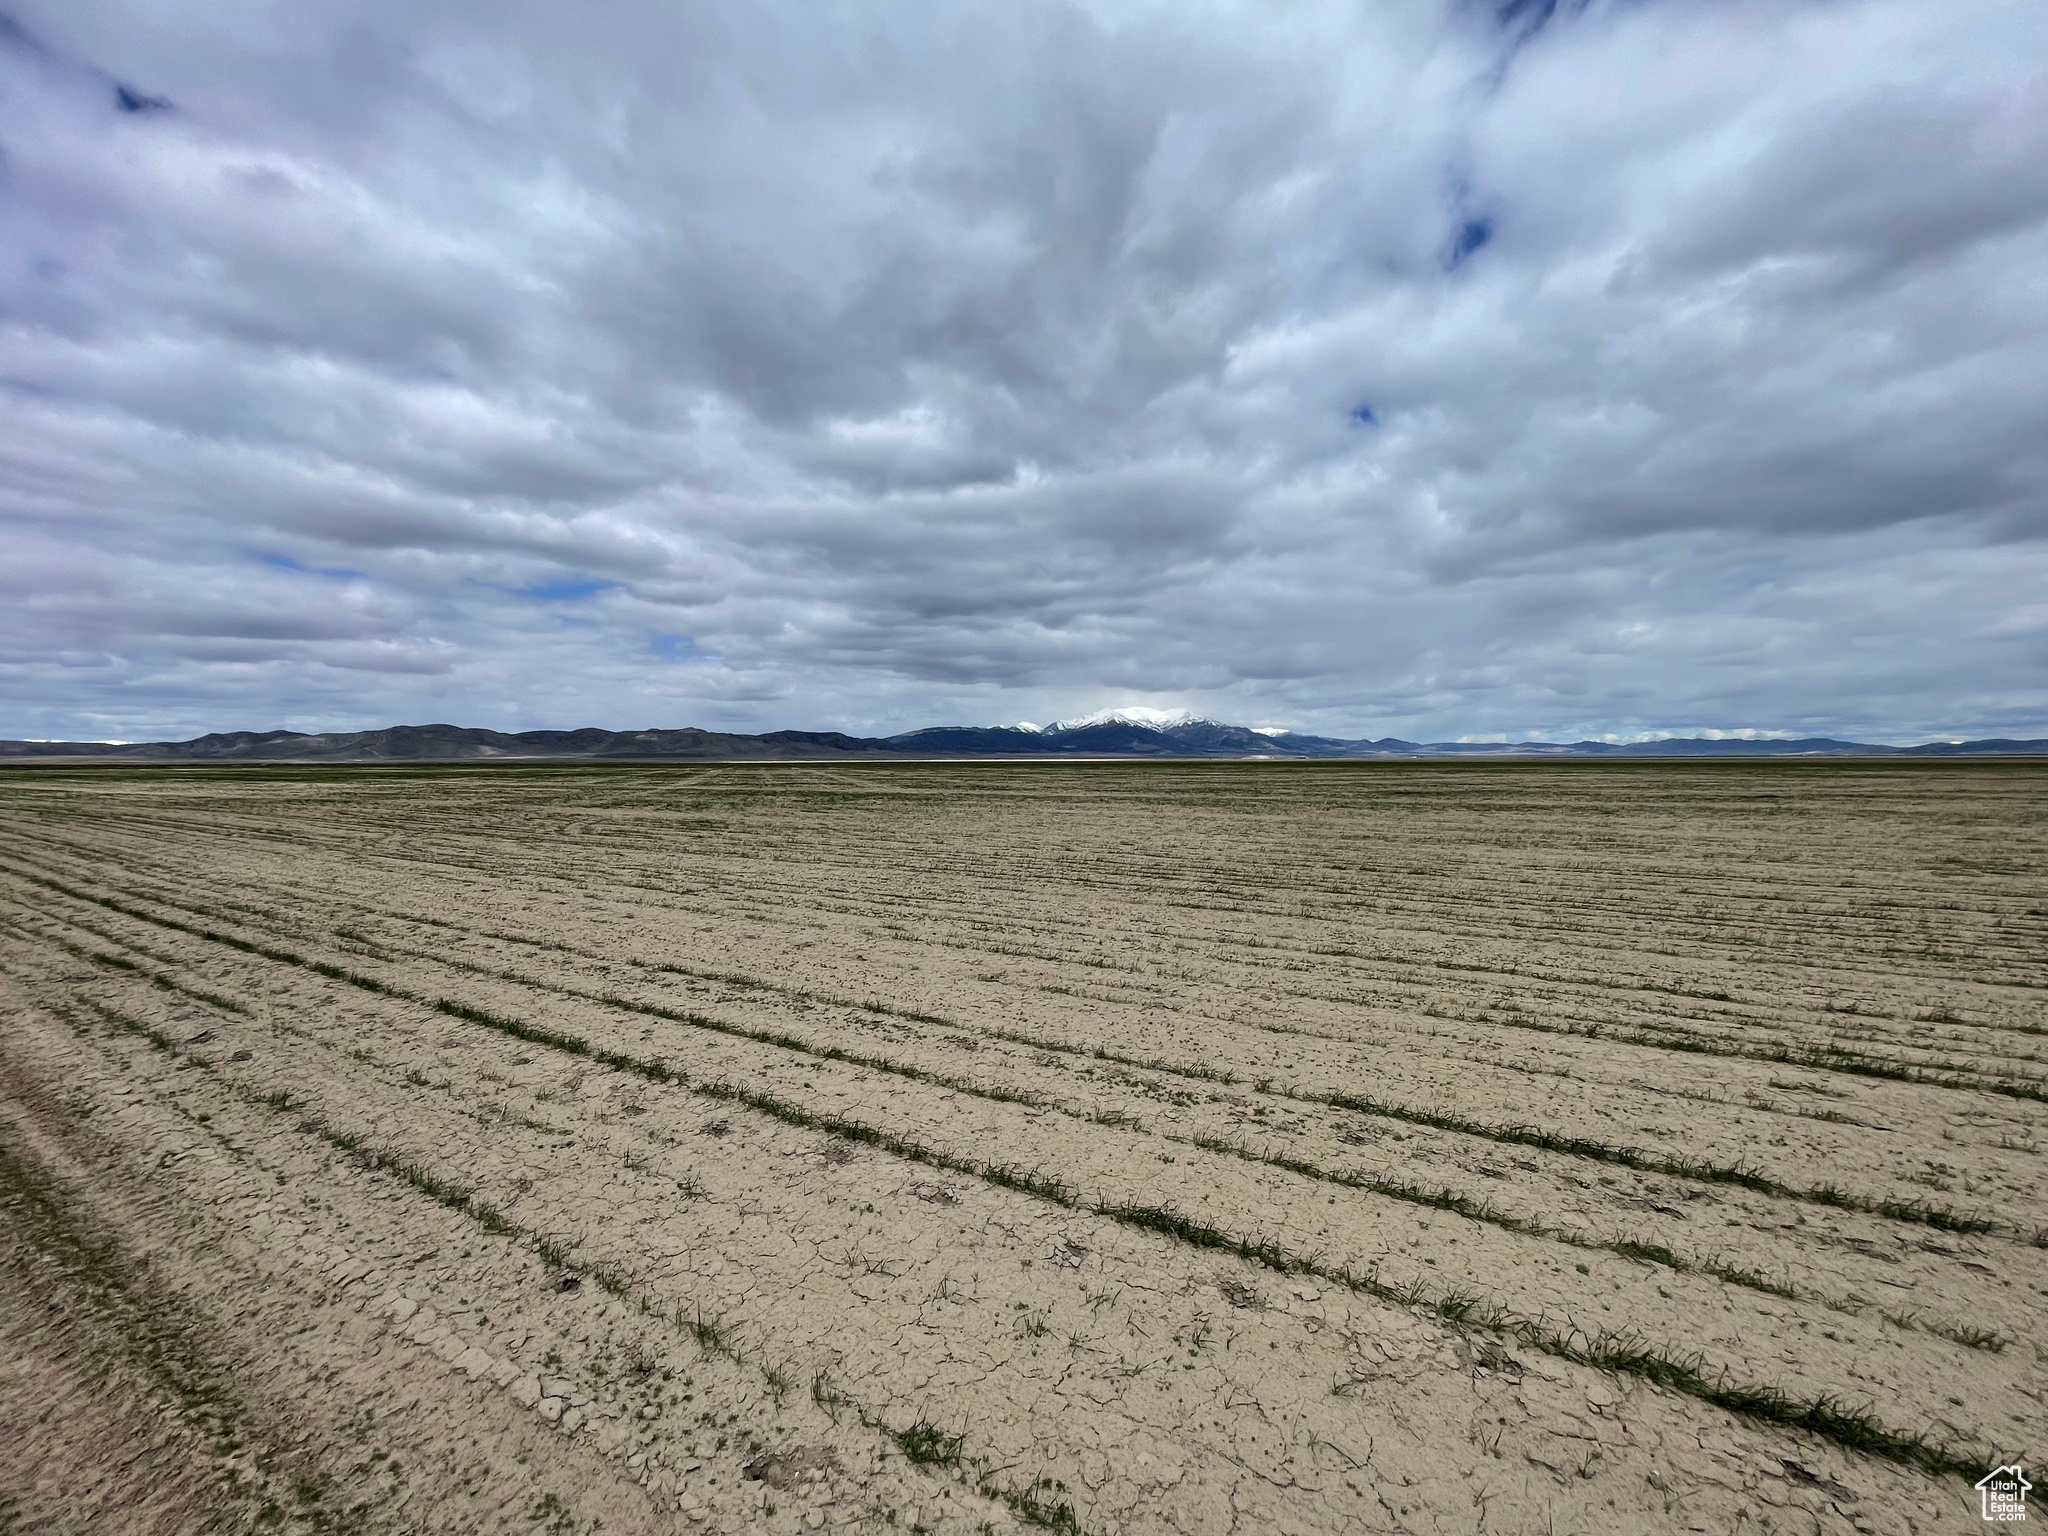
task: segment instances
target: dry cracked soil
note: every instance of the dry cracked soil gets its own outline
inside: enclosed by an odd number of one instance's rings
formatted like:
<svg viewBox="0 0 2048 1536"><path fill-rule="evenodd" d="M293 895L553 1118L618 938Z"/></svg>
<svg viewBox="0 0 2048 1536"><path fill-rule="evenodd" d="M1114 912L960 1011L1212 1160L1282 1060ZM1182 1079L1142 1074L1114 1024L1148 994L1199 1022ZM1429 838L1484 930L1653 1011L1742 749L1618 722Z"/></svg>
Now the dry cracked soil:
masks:
<svg viewBox="0 0 2048 1536"><path fill-rule="evenodd" d="M1687 764L984 764L8 770L0 793L0 1532L530 1532L1649 1533L1931 1532L1979 1529L1974 1478L2047 1448L2048 865L2038 764L1776 762Z"/></svg>

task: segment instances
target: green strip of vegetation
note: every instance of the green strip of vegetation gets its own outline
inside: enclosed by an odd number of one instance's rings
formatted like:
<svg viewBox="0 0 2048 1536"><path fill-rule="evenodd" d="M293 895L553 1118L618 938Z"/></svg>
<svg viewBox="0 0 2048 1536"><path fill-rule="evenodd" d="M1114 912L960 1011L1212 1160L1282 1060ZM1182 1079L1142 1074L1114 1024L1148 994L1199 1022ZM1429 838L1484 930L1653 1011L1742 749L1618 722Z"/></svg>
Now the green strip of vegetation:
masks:
<svg viewBox="0 0 2048 1536"><path fill-rule="evenodd" d="M402 921L415 922L456 932L549 951L607 964L625 964L642 970L764 991L795 1000L842 1007L939 1026L952 1025L949 1019L872 999L862 1000L766 980L739 973L691 967L672 962L655 962L602 954L557 941L534 938L501 930L474 929L449 921L408 912L392 912L392 916ZM378 941L343 930L336 930L339 936L357 938L375 945ZM446 956L433 956L443 964L453 964Z"/></svg>
<svg viewBox="0 0 2048 1536"><path fill-rule="evenodd" d="M1276 1167L1308 1178L1452 1213L1526 1235L1561 1241L1586 1250L1608 1250L1639 1261L1658 1263L1679 1272L1704 1272L1734 1284L1797 1300L1797 1291L1755 1273L1714 1264L1694 1266L1666 1248L1628 1241L1599 1242L1518 1218L1447 1189L1432 1191L1381 1176L1337 1173L1296 1158L1252 1153L1247 1147L1199 1136L1190 1143L1203 1150ZM944 1086L1004 1102L1016 1102L1070 1112L1035 1095L990 1089L881 1058L814 1046L795 1036L747 1029L693 1013L683 1014L653 1005L520 979L527 985L858 1066ZM594 1051L585 1040L444 999L429 999L409 992L401 994L379 984L384 995L402 995L444 1014L486 1026L520 1039L604 1061L606 1065L648 1077L656 1064ZM1055 1198L1052 1186L1034 1175L1003 1169L994 1181ZM762 1111L786 1119L784 1102L763 1096ZM884 1147L899 1156L908 1155L912 1143Z"/></svg>
<svg viewBox="0 0 2048 1536"><path fill-rule="evenodd" d="M1304 1177L1452 1213L1523 1234L1566 1242L1582 1249L1612 1251L1640 1261L1661 1263L1679 1272L1702 1272L1738 1285L1797 1300L1798 1292L1757 1273L1712 1263L1695 1267L1666 1248L1631 1242L1598 1242L1517 1218L1449 1190L1428 1191L1402 1181L1371 1175L1343 1175L1291 1157L1251 1153L1247 1147L1199 1136L1190 1143L1200 1149L1280 1168ZM1035 1094L992 1088L874 1056L814 1046L794 1035L749 1029L692 1012L679 1012L606 994L585 993L580 990L462 965L465 969L584 1000L945 1087L997 1101L1051 1108L1065 1115L1074 1113ZM520 1038L588 1056L587 1042L453 1002L406 993L408 997L449 1015L484 1024Z"/></svg>
<svg viewBox="0 0 2048 1536"><path fill-rule="evenodd" d="M147 1263L130 1263L115 1243L91 1231L46 1172L0 1140L0 1216L5 1218L8 1239L37 1261L37 1286L50 1288L35 1304L59 1312L74 1308L103 1325L120 1344L122 1356L147 1375L210 1457L198 1469L212 1481L212 1500L227 1502L217 1513L240 1528L263 1528L278 1513L290 1464L253 1434L245 1406L195 1341L186 1316L150 1284ZM96 1448L80 1447L80 1454L91 1455Z"/></svg>
<svg viewBox="0 0 2048 1536"><path fill-rule="evenodd" d="M1265 1164L1306 1177L1444 1211L1507 1230L1666 1267L1680 1273L1703 1273L1729 1283L1792 1300L1806 1299L1795 1289L1763 1275L1709 1260L1696 1265L1662 1245L1627 1239L1597 1241L1519 1218L1446 1188L1433 1190L1376 1175L1337 1173L1289 1156L1254 1153L1242 1145L1198 1136L1190 1144L1210 1152ZM975 1165L955 1160L933 1163L931 1150L852 1121L821 1125L819 1117L773 1097L711 1084L702 1090L716 1097L730 1097L783 1121L860 1141L900 1157L972 1176L1072 1207L1078 1199L1062 1182L1019 1170ZM530 1042L597 1060L603 1064L663 1083L681 1081L664 1064L593 1049L583 1039L443 999L430 1000L382 987L384 993L422 1002L445 1014ZM1928 1324L1900 1323L1903 1328L1917 1326L1972 1348L2000 1351L2007 1341L1993 1333ZM177 1042L134 1021L128 1021L161 1049L176 1050ZM879 1058L861 1059L842 1053L837 1058L889 1071L895 1065ZM714 1331L698 1341L714 1352L731 1349ZM1887 1202L1883 1214L1896 1215L1907 1209L1900 1202ZM1829 1189L1830 1204L1851 1198ZM793 1036L775 1041L806 1050Z"/></svg>
<svg viewBox="0 0 2048 1536"><path fill-rule="evenodd" d="M1680 1273L1703 1273L1723 1281L1791 1300L1814 1299L1828 1306L1824 1298L1804 1298L1798 1290L1753 1271L1742 1270L1710 1261L1696 1265L1664 1246L1629 1239L1599 1240L1515 1216L1447 1188L1431 1189L1378 1175L1334 1172L1289 1156L1254 1152L1242 1145L1208 1137L1196 1137L1192 1144L1211 1152L1293 1172L1300 1176L1358 1189L1450 1213L1519 1234L1560 1242L1586 1251L1607 1251L1638 1262L1657 1264Z"/></svg>
<svg viewBox="0 0 2048 1536"><path fill-rule="evenodd" d="M1234 1235L1168 1208L1130 1203L1084 1203L1071 1187L1056 1178L947 1154L872 1126L812 1110L765 1093L719 1082L696 1082L663 1063L591 1047L588 1042L451 1002L424 999L361 977L376 992L426 1004L450 1015L713 1099L737 1102L788 1123L882 1150L903 1159L972 1177L1068 1208L1078 1208L1200 1248L1221 1249L1278 1272L1310 1274L1398 1305L1423 1307L1453 1325L1473 1324L1506 1334L1554 1356L1651 1381L1762 1422L1803 1429L1857 1450L1936 1473L1974 1472L1982 1458L1960 1456L1919 1436L1892 1431L1867 1412L1847 1409L1831 1397L1797 1401L1775 1387L1748 1386L1704 1375L1699 1358L1679 1359L1612 1335L1576 1343L1581 1335L1561 1336L1458 1291L1430 1299L1418 1283L1403 1288L1292 1253L1269 1240ZM271 951L266 957L307 965L344 980L357 981L351 972Z"/></svg>
<svg viewBox="0 0 2048 1536"><path fill-rule="evenodd" d="M1930 1441L1924 1436L1893 1431L1866 1410L1851 1409L1832 1396L1796 1400L1777 1388L1732 1382L1724 1375L1707 1375L1700 1357L1676 1357L1621 1336L1558 1335L1497 1308L1482 1308L1473 1297L1454 1292L1430 1301L1417 1286L1394 1286L1343 1267L1334 1268L1288 1252L1269 1241L1234 1235L1166 1207L1129 1204L1094 1208L1108 1218L1198 1247L1220 1250L1281 1273L1306 1274L1400 1305L1421 1307L1454 1324L1477 1324L1558 1358L1639 1378L1760 1422L1807 1431L1851 1449L1941 1475L1975 1476L1984 1459Z"/></svg>
<svg viewBox="0 0 2048 1536"><path fill-rule="evenodd" d="M1922 1224L1961 1234L1985 1234L2006 1231L2002 1223L1923 1202L1874 1201L1822 1185L1806 1191L1782 1183L1755 1169L1691 1159L1661 1157L1637 1149L1559 1134L1530 1126L1494 1124L1345 1093L1301 1093L1259 1083L1251 1091L1296 1102L1315 1104L1455 1133L1701 1182L1732 1184L1772 1197L1806 1201ZM1008 1031L985 1029L985 1034L1014 1043L1194 1080L1234 1082L1228 1075L1160 1060L1123 1056L1099 1045L1091 1049Z"/></svg>
<svg viewBox="0 0 2048 1536"><path fill-rule="evenodd" d="M1694 1181L1739 1186L1767 1196L1808 1202L1967 1235L2002 1233L2003 1223L1922 1201L1874 1200L1824 1185L1801 1191L1754 1169L1685 1158L1669 1158L1529 1126L1494 1125L1454 1115L1391 1104L1358 1094L1304 1094L1259 1084L1254 1091L1299 1102L1311 1103ZM508 1019L447 999L430 998L339 967L151 914L105 897L92 896L50 879L29 875L39 884L142 920L340 980L376 994L425 1006L447 1014L661 1081L664 1066L595 1049L582 1039ZM981 1097L1056 1109L1035 1095L1016 1093L870 1056L813 1046L792 1035L748 1029L704 1016L543 983L519 981L579 999L910 1078ZM1100 1046L1092 1050L1006 1031L984 1029L989 1037L1194 1080L1234 1083L1235 1078L1208 1069L1120 1055Z"/></svg>
<svg viewBox="0 0 2048 1536"><path fill-rule="evenodd" d="M1692 1054L1745 1059L1948 1089L1977 1090L2048 1103L2048 1087L2039 1082L1987 1076L1966 1062L1939 1061L1921 1065L1891 1060L1835 1044L1802 1046L1752 1046L1689 1034L1655 1032L1598 1025L1578 1026L1539 1023L1525 1018L1495 1017L1489 1023L1538 1032Z"/></svg>
<svg viewBox="0 0 2048 1536"><path fill-rule="evenodd" d="M1983 1077L1979 1069L1966 1062L1898 1063L1838 1045L1799 1047L1746 1047L1738 1043L1599 1026L1552 1025L1515 1017L1486 1019L1485 1023L1684 1052L1738 1057L1949 1088L1979 1088L2023 1098L2048 1099L2048 1088L2023 1081L2002 1081ZM637 968L770 992L800 1000L847 1007L947 1027L963 1027L950 1019L873 1000L863 1001L794 987L733 972L707 970L675 964L626 959ZM539 940L499 930L472 930L446 921L405 914L405 919L609 963L616 959L555 941ZM1726 995L1644 983L1633 989L1727 1001ZM1492 973L1493 968L1434 961L1438 968ZM1208 1080L1236 1082L1229 1073L1216 1073ZM2045 1033L2048 1027L2021 1026L2022 1032ZM1948 1014L1939 1021L1967 1023ZM999 1031L982 1031L1001 1039ZM1340 951L1309 950L1317 954Z"/></svg>
<svg viewBox="0 0 2048 1536"><path fill-rule="evenodd" d="M1699 1182L1731 1184L1770 1196L1798 1200L1926 1225L1961 1234L1995 1233L2003 1228L1997 1221L1918 1201L1873 1200L1824 1185L1802 1190L1782 1183L1755 1169L1685 1158L1664 1158L1632 1148L1561 1135L1530 1126L1486 1124L1460 1116L1388 1104L1358 1094L1313 1095L1312 1101L1365 1114L1583 1158Z"/></svg>
<svg viewBox="0 0 2048 1536"><path fill-rule="evenodd" d="M442 1206L476 1221L486 1233L526 1243L551 1270L592 1280L614 1297L634 1300L645 1313L656 1310L645 1297L635 1296L629 1283L608 1267L574 1257L560 1241L521 1227L467 1189L433 1175L413 1161L377 1147L310 1114L297 1114L304 1106L287 1091L261 1093L225 1078L226 1085L245 1101L294 1118L294 1128L326 1143L364 1170L398 1179ZM914 1466L952 1471L962 1465L965 1435L949 1436L922 1417L900 1431L860 1408L861 1423L886 1435ZM1025 1524L1077 1536L1082 1531L1071 1505L1041 1497L1054 1485L1043 1479L1024 1490L1015 1489L978 1470L975 1482L978 1493L1007 1505ZM720 1355L742 1366L745 1361L730 1329L697 1311L687 1316L679 1308L674 1320L707 1355ZM106 1022L148 1041L153 1047L211 1071L213 1067L177 1041L133 1017L95 1003L87 1005ZM812 1398L836 1420L838 1408L851 1402L822 1376L813 1379ZM774 1367L762 1368L779 1404L788 1384L786 1374ZM693 1090L720 1099L739 1097L709 1083ZM1004 1186L1039 1193L1020 1178ZM843 1135L851 1123L839 1122L833 1133ZM677 1075L662 1075L656 1081L680 1082ZM554 1039L537 1039L536 1043L555 1045ZM931 1165L954 1167L950 1161Z"/></svg>
<svg viewBox="0 0 2048 1536"><path fill-rule="evenodd" d="M572 1052L718 1101L738 1102L781 1121L881 1150L909 1161L976 1178L1069 1209L1079 1209L1198 1248L1222 1250L1280 1273L1309 1274L1398 1305L1424 1308L1454 1326L1475 1325L1515 1337L1527 1346L1585 1365L1635 1376L1766 1423L1804 1429L1854 1449L1936 1473L1975 1473L1982 1457L1961 1455L1918 1436L1892 1431L1867 1412L1848 1410L1831 1398L1795 1400L1776 1388L1741 1384L1704 1374L1698 1359L1678 1359L1615 1336L1580 1343L1455 1291L1432 1299L1418 1283L1404 1288L1290 1252L1273 1241L1234 1235L1168 1208L1121 1201L1086 1203L1061 1180L948 1154L884 1131L727 1083L691 1081L661 1062L640 1062L618 1053L592 1051L586 1043L526 1026L516 1037L565 1050L559 1039L583 1048ZM423 1175L415 1188L482 1221L465 1193ZM472 1009L473 1021L496 1029L508 1022ZM406 1163L394 1159L385 1171L413 1182ZM317 1122L301 1121L302 1128L320 1134ZM359 1144L342 1150L372 1156Z"/></svg>
<svg viewBox="0 0 2048 1536"><path fill-rule="evenodd" d="M151 970L127 958L76 945L55 935L37 934L36 936L78 958L127 972L149 981L159 989L192 998L228 1012L246 1016L249 1011L241 1002L202 989L190 987L165 974Z"/></svg>

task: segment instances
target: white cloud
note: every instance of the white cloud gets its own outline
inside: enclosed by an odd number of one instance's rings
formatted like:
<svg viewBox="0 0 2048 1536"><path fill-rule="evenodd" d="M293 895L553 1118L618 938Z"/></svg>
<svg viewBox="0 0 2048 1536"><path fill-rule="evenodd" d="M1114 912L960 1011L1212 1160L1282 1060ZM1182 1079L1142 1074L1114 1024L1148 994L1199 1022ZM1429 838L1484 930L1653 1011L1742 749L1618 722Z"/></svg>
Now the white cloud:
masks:
<svg viewBox="0 0 2048 1536"><path fill-rule="evenodd" d="M2048 90L2037 71L2048 15L2024 0L1563 4L1501 22L1477 3L1268 7L1023 4L935 19L929 8L498 3L26 0L0 50L9 215L0 221L0 734L153 736L237 726L688 724L857 728L1071 716L1115 699L1342 735L1631 735L1683 729L1883 737L2047 731L2048 394L2038 276L2048 255ZM120 111L116 80L172 109Z"/></svg>

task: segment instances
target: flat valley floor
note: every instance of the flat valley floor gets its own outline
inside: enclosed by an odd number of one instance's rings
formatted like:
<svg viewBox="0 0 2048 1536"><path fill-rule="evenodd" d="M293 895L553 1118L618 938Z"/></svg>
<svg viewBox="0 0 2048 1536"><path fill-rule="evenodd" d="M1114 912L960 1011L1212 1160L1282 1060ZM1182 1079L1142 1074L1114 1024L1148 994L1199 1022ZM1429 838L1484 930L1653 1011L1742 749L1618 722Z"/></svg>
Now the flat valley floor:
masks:
<svg viewBox="0 0 2048 1536"><path fill-rule="evenodd" d="M0 1532L917 1532L1261 1533L1917 1532L1982 1530L1972 1483L1998 1463L2048 1453L2048 768L2019 761L1544 764L1099 763L12 771L0 776Z"/></svg>

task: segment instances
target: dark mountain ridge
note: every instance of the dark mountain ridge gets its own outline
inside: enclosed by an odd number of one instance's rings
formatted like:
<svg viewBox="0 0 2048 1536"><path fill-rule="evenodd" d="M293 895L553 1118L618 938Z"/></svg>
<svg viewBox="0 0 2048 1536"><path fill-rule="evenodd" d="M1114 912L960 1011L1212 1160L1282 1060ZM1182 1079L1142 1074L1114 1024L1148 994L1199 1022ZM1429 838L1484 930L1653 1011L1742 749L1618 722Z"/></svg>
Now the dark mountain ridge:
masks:
<svg viewBox="0 0 2048 1536"><path fill-rule="evenodd" d="M289 731L214 733L183 742L131 743L0 742L0 757L85 757L136 761L283 762L473 761L523 759L712 760L761 757L792 759L903 755L888 742L831 732L780 731L761 735L738 735L691 728L615 732L597 728L509 733L439 724L345 733L308 734Z"/></svg>
<svg viewBox="0 0 2048 1536"><path fill-rule="evenodd" d="M1413 742L1397 738L1340 739L1289 732L1266 732L1197 718L1155 723L1113 718L1038 729L1026 727L932 727L888 738L892 745L924 755L1114 755L1290 758L1643 756L1660 757L1974 755L2048 753L2048 740L1990 739L1903 747L1829 739L1674 738L1632 743L1578 742Z"/></svg>
<svg viewBox="0 0 2048 1536"><path fill-rule="evenodd" d="M990 757L1257 758L1262 759L1859 756L2048 755L2048 739L1992 739L1901 747L1816 738L1777 740L1682 738L1619 744L1602 742L1417 743L1395 738L1353 740L1268 731L1183 716L1145 720L1112 714L1045 728L936 726L881 739L792 729L751 736L692 728L610 731L596 728L507 732L439 724L313 735L289 731L212 733L186 741L143 743L0 741L0 760L349 763L544 760L822 760Z"/></svg>

